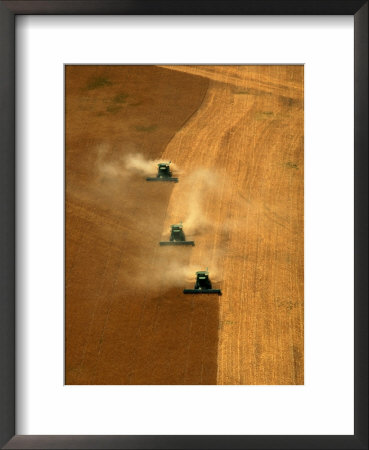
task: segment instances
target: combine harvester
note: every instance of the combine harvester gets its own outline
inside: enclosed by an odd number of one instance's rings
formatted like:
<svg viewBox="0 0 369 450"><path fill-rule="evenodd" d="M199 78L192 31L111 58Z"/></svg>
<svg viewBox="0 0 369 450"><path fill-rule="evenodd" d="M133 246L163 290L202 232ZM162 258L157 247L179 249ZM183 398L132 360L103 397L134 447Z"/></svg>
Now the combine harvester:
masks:
<svg viewBox="0 0 369 450"><path fill-rule="evenodd" d="M194 241L186 241L185 235L183 231L183 226L181 221L180 224L177 224L171 225L171 233L170 240L168 241L163 241L159 242L160 246L177 245L189 245L193 246L195 245Z"/></svg>
<svg viewBox="0 0 369 450"><path fill-rule="evenodd" d="M210 280L209 275L208 269L207 267L206 271L200 271L196 272L197 279L195 284L194 289L184 289L183 292L185 294L215 294L222 295L222 293L220 289L212 289L212 284Z"/></svg>
<svg viewBox="0 0 369 450"><path fill-rule="evenodd" d="M159 163L157 164L158 168L158 172L156 177L149 177L145 179L148 181L162 181L167 182L165 181L174 182L178 182L178 178L172 177L172 173L170 169L171 160L167 163Z"/></svg>

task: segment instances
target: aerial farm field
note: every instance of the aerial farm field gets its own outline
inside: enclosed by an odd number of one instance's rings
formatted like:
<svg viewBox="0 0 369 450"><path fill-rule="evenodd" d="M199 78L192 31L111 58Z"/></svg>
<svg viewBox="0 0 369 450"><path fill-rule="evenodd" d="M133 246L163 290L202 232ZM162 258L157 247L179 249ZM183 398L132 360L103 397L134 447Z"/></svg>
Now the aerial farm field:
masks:
<svg viewBox="0 0 369 450"><path fill-rule="evenodd" d="M66 146L65 153L66 196L65 329L66 348L65 384L206 384L295 385L304 383L304 115L303 66L66 66L65 81ZM213 288L221 290L222 294L183 294L183 288L193 289L197 271L208 269ZM181 223L187 239L195 242L195 246L160 246L159 241L169 241L171 225ZM178 182L147 182L146 177L156 177L158 162L168 162Z"/></svg>

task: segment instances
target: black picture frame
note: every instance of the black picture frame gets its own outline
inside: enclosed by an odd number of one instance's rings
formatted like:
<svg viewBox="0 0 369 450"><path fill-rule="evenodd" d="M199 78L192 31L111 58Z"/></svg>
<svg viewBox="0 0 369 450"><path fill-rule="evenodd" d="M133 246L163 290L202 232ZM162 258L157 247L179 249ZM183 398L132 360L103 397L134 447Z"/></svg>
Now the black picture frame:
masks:
<svg viewBox="0 0 369 450"><path fill-rule="evenodd" d="M84 0L0 1L0 299L0 445L8 449L186 449L368 449L368 213L368 2L364 0L170 0ZM355 346L354 435L342 436L297 436L133 436L129 435L113 436L47 436L15 436L15 299L16 289L15 266L15 210L15 49L15 16L21 14L76 14L99 15L109 14L138 15L178 14L195 15L354 15L355 102L354 187L355 192L354 233L354 264Z"/></svg>

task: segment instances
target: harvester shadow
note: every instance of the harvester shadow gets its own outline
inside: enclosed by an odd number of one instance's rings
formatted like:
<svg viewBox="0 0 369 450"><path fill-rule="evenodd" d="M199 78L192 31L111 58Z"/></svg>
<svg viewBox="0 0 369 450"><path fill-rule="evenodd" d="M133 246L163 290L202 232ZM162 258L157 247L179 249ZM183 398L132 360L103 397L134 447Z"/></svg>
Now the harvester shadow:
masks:
<svg viewBox="0 0 369 450"><path fill-rule="evenodd" d="M184 295L181 288L171 288L158 297L146 300L145 317L142 324L139 338L135 342L133 359L131 363L131 371L128 384L167 385L202 385L217 384L217 364L219 313L219 301L217 295Z"/></svg>

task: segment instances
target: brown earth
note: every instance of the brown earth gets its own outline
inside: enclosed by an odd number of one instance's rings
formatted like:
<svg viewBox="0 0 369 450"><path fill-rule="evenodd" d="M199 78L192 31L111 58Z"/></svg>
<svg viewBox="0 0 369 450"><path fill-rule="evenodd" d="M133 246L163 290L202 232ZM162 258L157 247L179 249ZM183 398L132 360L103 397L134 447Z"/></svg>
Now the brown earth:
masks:
<svg viewBox="0 0 369 450"><path fill-rule="evenodd" d="M303 281L303 66L66 66L66 384L304 384ZM147 183L143 172L126 168L126 156L134 154L136 166L150 159L173 160L180 183ZM208 267L214 286L222 289L223 295L183 295L182 289L194 285L194 271ZM187 238L195 240L195 247L159 247L158 241L168 239L170 223L184 222Z"/></svg>

